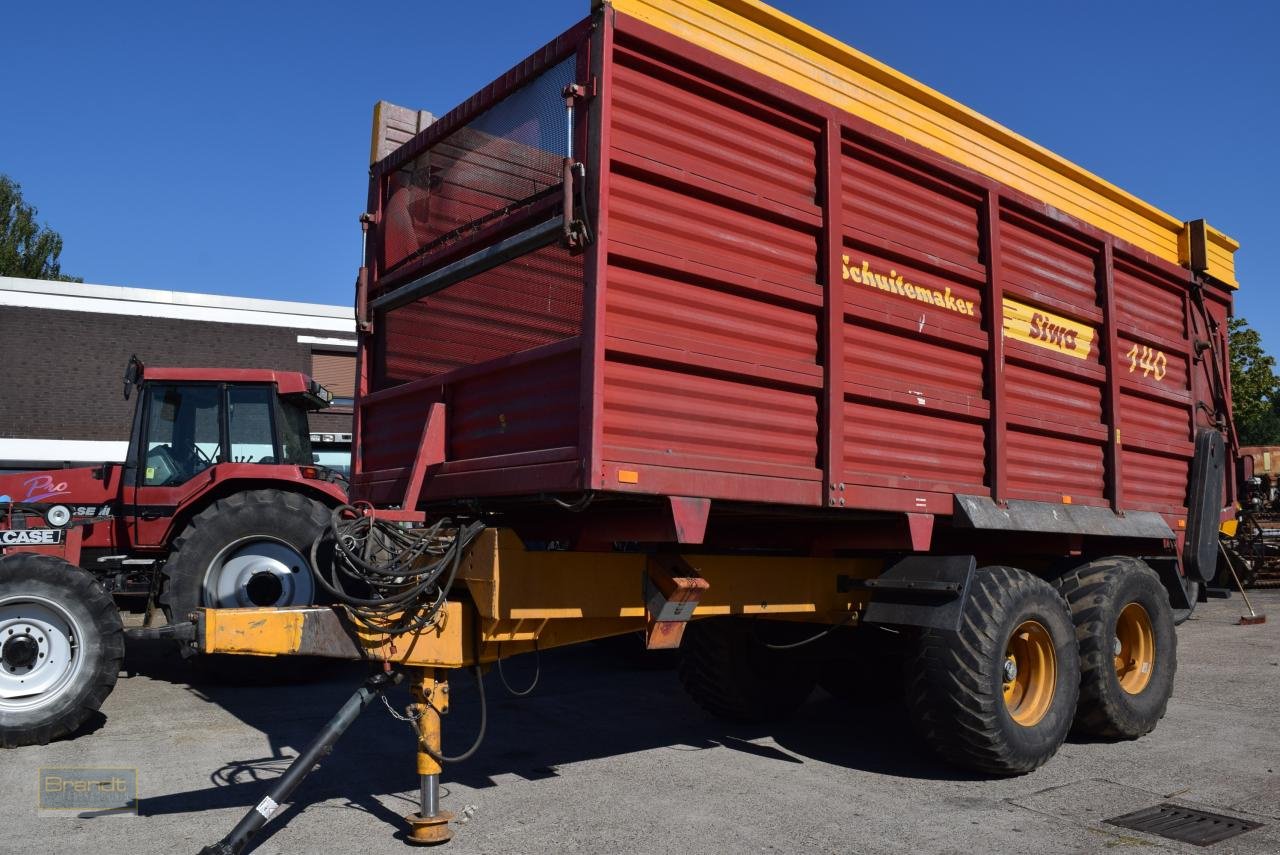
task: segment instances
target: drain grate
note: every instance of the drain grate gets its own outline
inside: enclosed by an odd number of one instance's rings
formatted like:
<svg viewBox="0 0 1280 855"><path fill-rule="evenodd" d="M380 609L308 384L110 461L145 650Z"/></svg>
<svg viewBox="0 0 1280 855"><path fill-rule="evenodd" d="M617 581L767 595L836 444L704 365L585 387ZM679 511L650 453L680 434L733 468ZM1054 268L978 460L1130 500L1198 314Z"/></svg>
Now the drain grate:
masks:
<svg viewBox="0 0 1280 855"><path fill-rule="evenodd" d="M1166 803L1147 808L1104 821L1110 824L1200 846L1208 846L1260 827L1261 823Z"/></svg>

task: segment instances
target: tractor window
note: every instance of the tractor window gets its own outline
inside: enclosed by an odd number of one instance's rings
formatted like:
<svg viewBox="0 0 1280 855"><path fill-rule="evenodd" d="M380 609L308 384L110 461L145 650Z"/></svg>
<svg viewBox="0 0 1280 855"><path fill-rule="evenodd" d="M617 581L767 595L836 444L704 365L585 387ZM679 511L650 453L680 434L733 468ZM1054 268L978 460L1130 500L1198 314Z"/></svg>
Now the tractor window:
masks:
<svg viewBox="0 0 1280 855"><path fill-rule="evenodd" d="M221 390L215 385L198 385L182 386L158 385L148 389L147 410L147 430L143 484L147 486L170 486L182 484L217 461L220 454L220 412Z"/></svg>
<svg viewBox="0 0 1280 855"><path fill-rule="evenodd" d="M310 465L314 462L311 451L307 411L286 397L280 401L280 440L283 457L282 463L297 465Z"/></svg>
<svg viewBox="0 0 1280 855"><path fill-rule="evenodd" d="M272 388L265 386L231 386L228 390L228 423L231 458L232 462L271 464L278 463L272 428L272 408L275 396Z"/></svg>

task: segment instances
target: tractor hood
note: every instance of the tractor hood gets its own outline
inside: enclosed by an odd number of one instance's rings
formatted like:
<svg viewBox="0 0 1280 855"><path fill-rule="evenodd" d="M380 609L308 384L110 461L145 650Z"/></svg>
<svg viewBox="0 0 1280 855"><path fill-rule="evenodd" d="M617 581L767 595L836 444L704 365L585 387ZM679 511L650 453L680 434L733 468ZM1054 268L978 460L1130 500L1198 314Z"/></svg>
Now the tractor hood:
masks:
<svg viewBox="0 0 1280 855"><path fill-rule="evenodd" d="M121 468L120 464L104 464L99 466L26 472L0 475L0 504L8 503L45 506L64 505L77 517L105 516L111 513L110 502L117 497Z"/></svg>

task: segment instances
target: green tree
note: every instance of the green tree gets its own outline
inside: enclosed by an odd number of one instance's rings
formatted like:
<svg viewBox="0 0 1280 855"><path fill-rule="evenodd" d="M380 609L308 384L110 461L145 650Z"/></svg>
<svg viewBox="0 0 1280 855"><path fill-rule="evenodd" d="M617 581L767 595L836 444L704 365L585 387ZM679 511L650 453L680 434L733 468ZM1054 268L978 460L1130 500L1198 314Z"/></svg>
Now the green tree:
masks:
<svg viewBox="0 0 1280 855"><path fill-rule="evenodd" d="M1232 397L1235 425L1242 445L1280 444L1280 380L1275 373L1276 361L1264 351L1259 333L1249 327L1245 318L1237 317L1229 321Z"/></svg>
<svg viewBox="0 0 1280 855"><path fill-rule="evenodd" d="M0 173L0 275L27 278L79 282L84 280L62 274L59 259L63 244L61 236L51 229L36 222L37 209L24 201L20 185L7 176Z"/></svg>

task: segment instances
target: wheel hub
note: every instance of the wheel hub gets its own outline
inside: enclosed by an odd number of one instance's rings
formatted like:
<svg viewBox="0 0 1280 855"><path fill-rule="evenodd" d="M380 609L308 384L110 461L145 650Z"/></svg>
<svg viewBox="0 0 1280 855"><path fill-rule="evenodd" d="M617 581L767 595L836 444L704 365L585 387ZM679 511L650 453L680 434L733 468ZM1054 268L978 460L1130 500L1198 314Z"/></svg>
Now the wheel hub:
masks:
<svg viewBox="0 0 1280 855"><path fill-rule="evenodd" d="M41 598L16 596L0 600L0 675L0 710L28 710L48 704L72 684L82 665L79 647L80 629L68 611L57 603Z"/></svg>
<svg viewBox="0 0 1280 855"><path fill-rule="evenodd" d="M38 659L39 644L32 636L24 634L11 637L3 642L3 648L0 652L0 657L5 667L12 671L30 668Z"/></svg>
<svg viewBox="0 0 1280 855"><path fill-rule="evenodd" d="M278 540L257 536L230 543L211 562L204 579L203 599L206 606L228 608L310 605L314 600L314 582L308 561L291 546Z"/></svg>
<svg viewBox="0 0 1280 855"><path fill-rule="evenodd" d="M1149 684L1154 670L1155 658L1155 643L1153 626L1149 615L1143 606L1136 602L1131 602L1123 608L1117 618L1114 647L1114 665L1120 688L1129 694L1138 694L1145 690Z"/></svg>
<svg viewBox="0 0 1280 855"><path fill-rule="evenodd" d="M1057 676L1056 653L1051 636L1043 625L1032 619L1019 625L1011 635L1007 644L1002 669L1004 701L1009 714L1017 724L1028 727L1037 725L1049 711L1054 696Z"/></svg>

